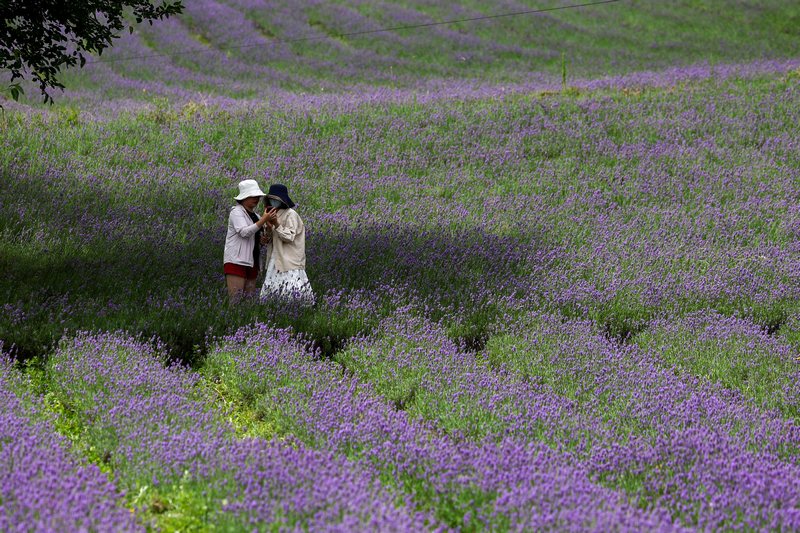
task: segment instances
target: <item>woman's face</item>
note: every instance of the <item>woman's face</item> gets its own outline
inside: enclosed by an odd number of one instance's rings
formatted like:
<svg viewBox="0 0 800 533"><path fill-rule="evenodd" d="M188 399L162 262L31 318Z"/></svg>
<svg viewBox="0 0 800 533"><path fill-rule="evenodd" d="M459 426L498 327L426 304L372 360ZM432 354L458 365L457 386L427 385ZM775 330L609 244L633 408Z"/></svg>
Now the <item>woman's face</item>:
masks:
<svg viewBox="0 0 800 533"><path fill-rule="evenodd" d="M258 204L260 200L260 197L255 196L257 197L249 197L243 200L242 199L242 204L248 211L252 211Z"/></svg>

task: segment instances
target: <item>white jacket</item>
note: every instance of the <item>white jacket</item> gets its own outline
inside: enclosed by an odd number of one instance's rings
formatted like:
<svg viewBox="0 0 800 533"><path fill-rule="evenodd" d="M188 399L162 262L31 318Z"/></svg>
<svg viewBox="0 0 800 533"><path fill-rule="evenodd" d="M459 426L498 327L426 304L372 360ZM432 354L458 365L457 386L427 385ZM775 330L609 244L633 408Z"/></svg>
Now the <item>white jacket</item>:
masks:
<svg viewBox="0 0 800 533"><path fill-rule="evenodd" d="M243 206L238 204L230 209L228 220L228 225L224 253L223 263L231 263L251 267L253 266L253 254L256 243L255 234L260 229L258 225L254 223Z"/></svg>

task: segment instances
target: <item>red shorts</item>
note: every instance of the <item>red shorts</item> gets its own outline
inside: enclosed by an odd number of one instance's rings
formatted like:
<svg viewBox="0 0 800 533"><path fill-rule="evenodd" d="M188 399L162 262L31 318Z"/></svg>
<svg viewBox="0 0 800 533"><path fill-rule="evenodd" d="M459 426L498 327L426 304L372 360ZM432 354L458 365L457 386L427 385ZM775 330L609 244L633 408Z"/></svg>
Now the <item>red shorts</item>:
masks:
<svg viewBox="0 0 800 533"><path fill-rule="evenodd" d="M224 263L224 273L227 275L231 275L241 277L250 280L257 279L259 271L258 267L249 267L244 265L240 265L232 263Z"/></svg>

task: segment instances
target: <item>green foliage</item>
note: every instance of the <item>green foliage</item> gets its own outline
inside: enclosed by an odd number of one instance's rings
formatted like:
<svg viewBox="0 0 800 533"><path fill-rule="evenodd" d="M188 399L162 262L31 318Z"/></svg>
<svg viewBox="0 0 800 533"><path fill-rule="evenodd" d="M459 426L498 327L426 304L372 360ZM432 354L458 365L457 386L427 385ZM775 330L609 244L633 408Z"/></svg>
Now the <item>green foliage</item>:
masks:
<svg viewBox="0 0 800 533"><path fill-rule="evenodd" d="M510 370L530 382L549 385L555 390L574 398L575 380L563 367L559 367L559 341L557 337L547 336L537 337L535 344L513 335L507 334L499 334L490 338L486 345L484 354L490 367L497 370ZM530 330L535 330L533 324Z"/></svg>
<svg viewBox="0 0 800 533"><path fill-rule="evenodd" d="M24 90L22 86L18 83L13 83L8 85L7 90L9 94L13 100L18 101L20 96L24 94Z"/></svg>
<svg viewBox="0 0 800 533"><path fill-rule="evenodd" d="M457 363L436 360L438 347L405 337L402 333L389 332L373 337L367 348L352 346L338 353L335 358L342 366L362 380L370 383L380 395L393 404L396 409L405 411L411 416L435 422L444 432L478 440L491 435L501 435L506 428L505 419L517 410L515 406L506 404L487 405L484 398L457 394L464 383L452 382L439 375L440 367ZM459 400L456 404L450 401L455 392ZM480 363L476 360L478 366L476 372L480 372Z"/></svg>
<svg viewBox="0 0 800 533"><path fill-rule="evenodd" d="M68 5L56 0L47 0L34 3L19 0L3 3L0 9L0 20L5 21L0 31L0 70L6 70L10 72L12 82L19 78L30 78L38 83L45 102L52 101L48 89L64 87L57 77L62 68L79 65L83 67L86 61L85 53L102 53L127 25L133 32L133 27L125 20L130 16L138 23L161 19L180 13L183 8L181 0L177 0L155 4L147 0L88 0ZM20 84L9 85L9 93L16 101L21 91Z"/></svg>
<svg viewBox="0 0 800 533"><path fill-rule="evenodd" d="M234 531L220 525L216 513L220 503L225 504L224 495L218 494L206 482L200 483L187 474L176 482L155 487L143 484L127 496L129 504L143 523L151 530L174 533L183 532Z"/></svg>
<svg viewBox="0 0 800 533"><path fill-rule="evenodd" d="M238 438L263 438L269 440L277 435L275 423L266 417L263 412L255 407L255 397L252 391L245 391L233 387L236 381L231 379L223 380L209 368L205 371L214 377L204 381L202 385L209 390L208 395L223 410L229 414L228 420L235 430Z"/></svg>
<svg viewBox="0 0 800 533"><path fill-rule="evenodd" d="M788 343L794 347L798 354L796 360L800 362L800 311L794 309L794 312L789 315L785 323L781 327L779 331L780 337L782 338Z"/></svg>
<svg viewBox="0 0 800 533"><path fill-rule="evenodd" d="M428 481L406 475L401 475L399 481L403 492L415 495L416 501L420 502L422 508L430 509L438 520L455 530L467 533L483 531L490 529L494 531L506 531L510 521L507 516L500 515L490 524L483 523L469 519L473 515L478 514L481 510L492 509L497 498L497 494L485 492L473 487L452 487L452 490L442 493L433 488ZM382 480L388 487L397 484L397 480L393 477L383 475Z"/></svg>
<svg viewBox="0 0 800 533"><path fill-rule="evenodd" d="M81 109L73 106L64 106L58 108L56 114L60 123L67 127L72 127L77 126L80 122Z"/></svg>
<svg viewBox="0 0 800 533"><path fill-rule="evenodd" d="M482 302L469 309L465 309L450 313L443 313L433 317L452 323L447 329L448 337L466 349L472 351L478 351L482 350L502 314L501 306L494 302Z"/></svg>
<svg viewBox="0 0 800 533"><path fill-rule="evenodd" d="M164 97L153 98L152 107L140 112L141 119L146 122L150 121L156 124L162 125L174 122L178 119L179 115L172 107L169 100Z"/></svg>
<svg viewBox="0 0 800 533"><path fill-rule="evenodd" d="M231 408L229 419L240 437L257 437L266 438L279 437L292 434L302 438L303 432L292 418L290 413L283 410L272 401L271 393L281 387L302 387L302 383L296 379L290 368L284 364L278 364L267 373L256 375L248 371L247 360L251 357L260 357L259 353L246 352L244 347L242 353L234 354L218 349L212 350L206 359L202 368L207 390L212 391L225 406Z"/></svg>

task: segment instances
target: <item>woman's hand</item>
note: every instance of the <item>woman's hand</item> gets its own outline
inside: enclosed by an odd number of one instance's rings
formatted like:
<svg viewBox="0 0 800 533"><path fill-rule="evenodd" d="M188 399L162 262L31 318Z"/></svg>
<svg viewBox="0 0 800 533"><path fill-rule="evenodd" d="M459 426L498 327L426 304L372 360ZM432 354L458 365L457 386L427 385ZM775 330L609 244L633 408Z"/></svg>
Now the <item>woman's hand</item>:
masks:
<svg viewBox="0 0 800 533"><path fill-rule="evenodd" d="M277 209L271 207L264 213L269 215L268 222L270 226L275 227L278 225L277 216Z"/></svg>
<svg viewBox="0 0 800 533"><path fill-rule="evenodd" d="M274 209L270 207L267 207L264 212L264 213L260 218L258 222L259 226L263 227L264 225L268 224L272 225L270 221L274 214ZM275 217L276 219L276 214Z"/></svg>

